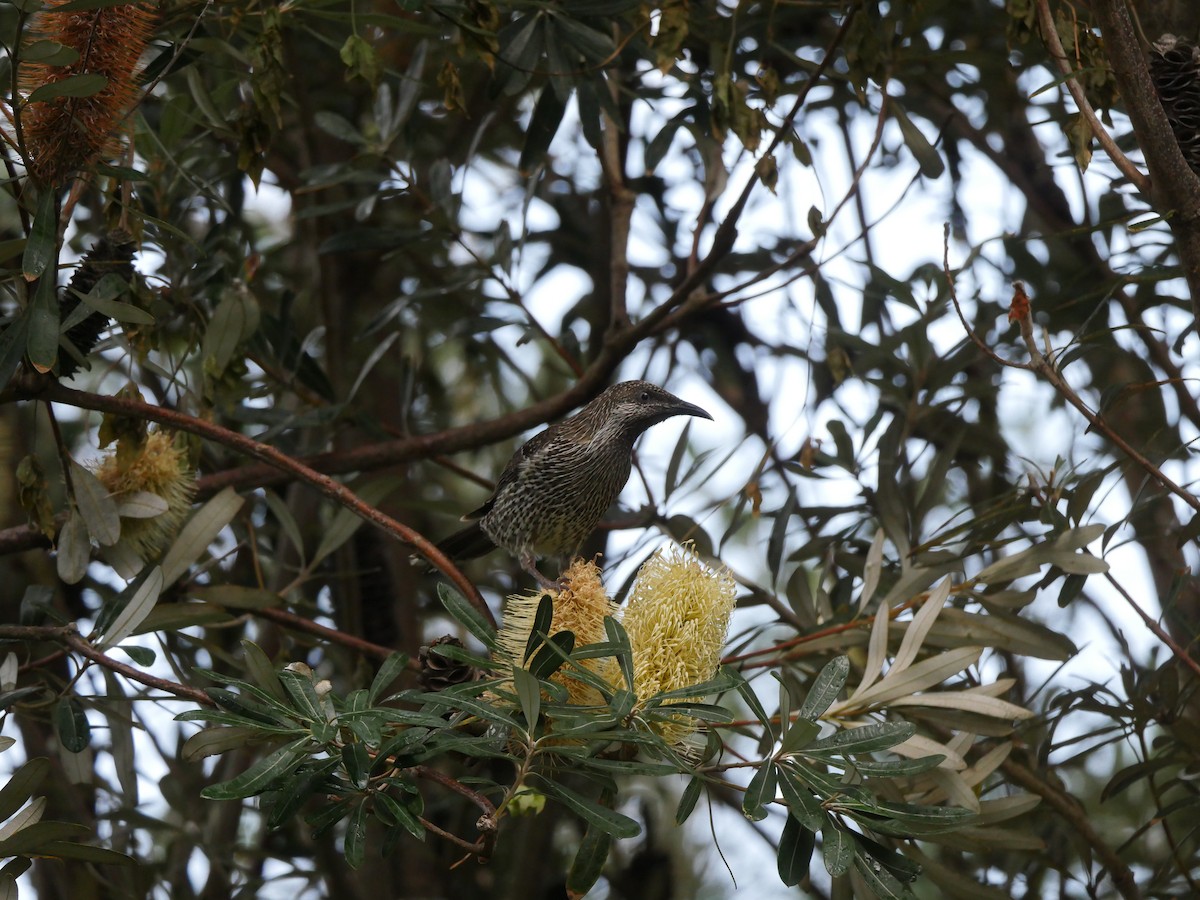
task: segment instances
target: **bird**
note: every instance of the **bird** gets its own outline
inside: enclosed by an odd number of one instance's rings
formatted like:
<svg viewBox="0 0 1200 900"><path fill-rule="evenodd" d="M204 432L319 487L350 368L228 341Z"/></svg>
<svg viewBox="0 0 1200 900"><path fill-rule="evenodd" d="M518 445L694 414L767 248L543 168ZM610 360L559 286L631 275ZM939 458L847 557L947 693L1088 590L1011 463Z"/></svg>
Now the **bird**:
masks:
<svg viewBox="0 0 1200 900"><path fill-rule="evenodd" d="M453 560L472 559L499 547L512 554L543 589L562 590L561 583L547 578L535 565L538 557L556 555L575 555L626 484L631 473L633 444L645 430L669 418L682 415L713 419L708 412L647 381L626 381L610 386L570 418L548 427L523 444L514 454L499 477L492 495L479 507L461 518L472 524L437 543L438 549Z"/></svg>

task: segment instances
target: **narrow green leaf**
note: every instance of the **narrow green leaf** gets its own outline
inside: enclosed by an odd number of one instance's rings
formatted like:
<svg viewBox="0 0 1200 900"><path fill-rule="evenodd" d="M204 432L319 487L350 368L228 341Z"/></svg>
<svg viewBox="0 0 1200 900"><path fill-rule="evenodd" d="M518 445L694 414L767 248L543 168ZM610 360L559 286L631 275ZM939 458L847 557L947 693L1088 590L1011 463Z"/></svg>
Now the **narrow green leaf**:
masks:
<svg viewBox="0 0 1200 900"><path fill-rule="evenodd" d="M634 691L634 674L632 658L632 648L627 634L624 628L617 620L610 616L606 616L603 621L608 641L617 648L613 654L618 663L626 686L630 691Z"/></svg>
<svg viewBox="0 0 1200 900"><path fill-rule="evenodd" d="M406 671L409 658L407 654L399 653L394 653L386 659L377 672L369 689L368 696L369 705L376 705L387 689Z"/></svg>
<svg viewBox="0 0 1200 900"><path fill-rule="evenodd" d="M805 751L806 755L825 753L832 753L840 756L853 753L865 753L886 750L912 737L916 730L914 724L907 722L882 722L838 732L810 744Z"/></svg>
<svg viewBox="0 0 1200 900"><path fill-rule="evenodd" d="M103 650L117 645L132 633L148 616L158 601L163 585L162 570L158 567L154 567L106 630L102 639L97 645L98 649Z"/></svg>
<svg viewBox="0 0 1200 900"><path fill-rule="evenodd" d="M72 460L70 464L71 481L74 488L74 494L80 515L85 523L92 538L103 546L111 546L120 538L120 523L117 505L106 488L92 472Z"/></svg>
<svg viewBox="0 0 1200 900"><path fill-rule="evenodd" d="M742 809L745 816L752 821L760 821L767 816L767 806L774 801L777 779L776 765L769 760L765 760L759 767L750 781L743 799Z"/></svg>
<svg viewBox="0 0 1200 900"><path fill-rule="evenodd" d="M76 584L83 579L91 559L92 546L90 540L87 526L77 509L72 509L57 536L56 547L56 570L60 579L67 584Z"/></svg>
<svg viewBox="0 0 1200 900"><path fill-rule="evenodd" d="M221 531L233 520L244 504L244 499L231 487L226 487L210 499L188 519L162 560L161 566L164 580L164 589L174 583L206 552L208 547Z"/></svg>
<svg viewBox="0 0 1200 900"><path fill-rule="evenodd" d="M60 744L69 752L80 753L90 745L90 727L83 704L76 697L63 697L55 706L53 717L55 728Z"/></svg>
<svg viewBox="0 0 1200 900"><path fill-rule="evenodd" d="M61 97L72 97L76 98L92 96L98 93L108 85L108 77L95 73L80 73L67 76L57 81L43 84L30 93L27 103L40 102Z"/></svg>
<svg viewBox="0 0 1200 900"><path fill-rule="evenodd" d="M557 92L548 84L542 89L534 109L526 134L518 166L520 174L525 177L530 176L542 163L557 132L565 111L565 106Z"/></svg>
<svg viewBox="0 0 1200 900"><path fill-rule="evenodd" d="M830 818L822 829L822 855L827 872L834 877L839 877L847 872L854 858L854 841L848 833L836 825Z"/></svg>
<svg viewBox="0 0 1200 900"><path fill-rule="evenodd" d="M276 667L259 645L247 639L243 639L240 643L243 651L243 665L250 680L274 698L281 701L285 699L285 692L280 681Z"/></svg>
<svg viewBox="0 0 1200 900"><path fill-rule="evenodd" d="M365 860L367 818L366 813L366 802L365 798L354 806L349 817L343 843L343 852L346 863L352 869L359 869Z"/></svg>
<svg viewBox="0 0 1200 900"><path fill-rule="evenodd" d="M550 634L553 620L553 599L549 594L545 594L540 599L521 662L526 663L541 644Z"/></svg>
<svg viewBox="0 0 1200 900"><path fill-rule="evenodd" d="M780 839L777 860L779 877L785 885L794 886L807 877L816 837L813 832L801 826L794 816L789 814L783 828Z"/></svg>
<svg viewBox="0 0 1200 900"><path fill-rule="evenodd" d="M25 246L22 261L22 271L25 279L31 281L43 275L57 259L58 239L58 210L57 197L54 190L46 188L39 195L30 233ZM56 280L52 273L49 282L52 287ZM57 328L54 341L57 343ZM56 266L50 272L56 272Z"/></svg>
<svg viewBox="0 0 1200 900"><path fill-rule="evenodd" d="M800 781L796 773L787 765L780 765L778 769L778 779L781 795L790 812L807 829L815 831L824 827L828 818L820 802L812 793L808 786Z"/></svg>
<svg viewBox="0 0 1200 900"><path fill-rule="evenodd" d="M228 781L208 787L201 791L201 796L207 799L218 800L240 799L262 793L287 776L307 757L306 749L312 739L306 735L281 747L257 762L238 776Z"/></svg>
<svg viewBox="0 0 1200 900"><path fill-rule="evenodd" d="M516 666L512 669L514 685L522 711L530 731L536 727L540 714L541 692L541 685L537 678L524 669Z"/></svg>
<svg viewBox="0 0 1200 900"><path fill-rule="evenodd" d="M495 650L497 646L496 634L490 622L457 590L444 582L438 582L437 590L440 601L449 614L490 650Z"/></svg>
<svg viewBox="0 0 1200 900"><path fill-rule="evenodd" d="M6 784L0 790L0 822L7 820L30 798L50 771L50 760L44 757L35 757L22 765L9 777Z"/></svg>
<svg viewBox="0 0 1200 900"><path fill-rule="evenodd" d="M531 777L540 783L542 790L578 815L591 825L615 837L622 838L634 837L641 833L641 827L635 820L586 798L556 782L536 773Z"/></svg>
<svg viewBox="0 0 1200 900"><path fill-rule="evenodd" d="M849 657L843 655L830 660L822 669L798 711L798 718L816 721L836 700L846 683L850 669Z"/></svg>
<svg viewBox="0 0 1200 900"><path fill-rule="evenodd" d="M586 831L573 860L567 875L566 885L568 896L582 898L598 881L608 857L614 837L605 830L590 826Z"/></svg>
<svg viewBox="0 0 1200 900"><path fill-rule="evenodd" d="M575 643L575 635L569 631L560 631L549 638L538 651L530 662L528 668L529 672L537 679L547 679L561 668L567 661L569 654L573 651Z"/></svg>
<svg viewBox="0 0 1200 900"><path fill-rule="evenodd" d="M32 309L26 306L4 329L0 330L0 388L6 387L25 355L32 318Z"/></svg>
<svg viewBox="0 0 1200 900"><path fill-rule="evenodd" d="M310 722L326 722L326 715L319 697L316 692L311 676L286 668L278 673L281 684L291 700L296 713Z"/></svg>
<svg viewBox="0 0 1200 900"><path fill-rule="evenodd" d="M704 780L698 777L692 777L682 795L676 811L675 821L677 825L682 825L692 813L704 788Z"/></svg>

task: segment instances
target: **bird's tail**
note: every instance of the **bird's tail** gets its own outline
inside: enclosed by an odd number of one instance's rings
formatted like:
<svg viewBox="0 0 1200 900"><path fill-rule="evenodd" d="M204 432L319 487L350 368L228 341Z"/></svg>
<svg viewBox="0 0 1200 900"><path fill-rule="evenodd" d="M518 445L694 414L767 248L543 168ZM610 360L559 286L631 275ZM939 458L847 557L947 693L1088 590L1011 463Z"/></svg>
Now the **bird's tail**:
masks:
<svg viewBox="0 0 1200 900"><path fill-rule="evenodd" d="M436 547L452 560L462 560L476 558L484 555L496 548L495 544L482 529L479 522L475 521L459 531L439 541Z"/></svg>

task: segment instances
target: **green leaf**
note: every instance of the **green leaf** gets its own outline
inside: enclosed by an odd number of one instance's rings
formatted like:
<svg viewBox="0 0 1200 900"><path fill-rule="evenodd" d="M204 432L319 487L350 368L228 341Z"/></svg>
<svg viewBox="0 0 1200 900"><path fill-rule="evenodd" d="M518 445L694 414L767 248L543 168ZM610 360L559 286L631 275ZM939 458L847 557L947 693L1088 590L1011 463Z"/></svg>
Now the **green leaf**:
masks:
<svg viewBox="0 0 1200 900"><path fill-rule="evenodd" d="M565 106L557 93L551 85L546 85L541 91L526 132L525 142L520 157L518 167L520 174L528 178L543 162L564 115Z"/></svg>
<svg viewBox="0 0 1200 900"><path fill-rule="evenodd" d="M343 840L343 852L346 863L352 869L358 869L363 863L365 859L367 818L366 817L366 798L355 804L350 814Z"/></svg>
<svg viewBox="0 0 1200 900"><path fill-rule="evenodd" d="M25 278L30 281L43 275L53 262L57 261L58 243L58 207L56 193L52 188L45 188L38 196L36 209L22 257L22 271ZM49 281L52 286L55 282L55 278L51 277ZM55 339L57 344L57 333Z"/></svg>
<svg viewBox="0 0 1200 900"><path fill-rule="evenodd" d="M544 792L560 802L591 825L606 833L619 838L635 837L642 832L640 826L635 820L586 798L538 773L534 773L530 779L538 781Z"/></svg>
<svg viewBox="0 0 1200 900"><path fill-rule="evenodd" d="M90 727L83 704L76 697L63 697L55 706L53 717L55 728L60 744L69 752L80 753L90 745Z"/></svg>
<svg viewBox="0 0 1200 900"><path fill-rule="evenodd" d="M70 97L77 98L93 96L105 88L108 84L109 79L102 75L94 73L80 73L67 76L59 80L41 85L32 92L27 99L27 103L40 102L61 97Z"/></svg>
<svg viewBox="0 0 1200 900"><path fill-rule="evenodd" d="M107 489L92 472L72 460L70 466L71 481L74 488L74 494L79 512L92 538L103 546L111 546L120 538L120 523L117 505Z"/></svg>
<svg viewBox="0 0 1200 900"><path fill-rule="evenodd" d="M794 886L807 877L816 837L813 832L801 826L794 816L789 814L783 828L780 839L777 860L779 876L785 885Z"/></svg>
<svg viewBox="0 0 1200 900"><path fill-rule="evenodd" d="M77 50L53 40L37 40L28 43L21 48L21 61L53 66L63 66L72 64L81 58Z"/></svg>
<svg viewBox="0 0 1200 900"><path fill-rule="evenodd" d="M774 801L777 779L776 765L769 760L765 760L752 777L744 795L742 809L745 816L752 821L760 821L767 816L767 806Z"/></svg>
<svg viewBox="0 0 1200 900"><path fill-rule="evenodd" d="M232 487L226 487L207 501L201 508L195 511L182 528L161 562L165 588L171 585L179 578L207 551L208 547L217 536L233 519L243 506L244 501Z"/></svg>
<svg viewBox="0 0 1200 900"><path fill-rule="evenodd" d="M243 639L240 643L243 653L243 665L249 678L272 697L281 701L286 697L275 666L259 645L247 639Z"/></svg>
<svg viewBox="0 0 1200 900"><path fill-rule="evenodd" d="M225 782L207 787L201 791L201 796L207 799L218 800L238 799L256 795L264 792L289 775L299 766L308 755L307 749L311 744L311 739L308 734L281 747L257 762L238 776Z"/></svg>
<svg viewBox="0 0 1200 900"><path fill-rule="evenodd" d="M25 355L32 317L32 308L26 307L4 328L0 331L0 388L6 387Z"/></svg>
<svg viewBox="0 0 1200 900"><path fill-rule="evenodd" d="M497 647L496 633L491 624L458 590L443 582L438 582L437 590L440 601L449 614L487 647L494 651Z"/></svg>
<svg viewBox="0 0 1200 900"><path fill-rule="evenodd" d="M945 171L945 165L938 152L910 118L905 110L892 96L887 99L893 116L899 126L905 143L917 162L922 175L935 180Z"/></svg>
<svg viewBox="0 0 1200 900"><path fill-rule="evenodd" d="M780 753L784 755L794 753L809 745L820 732L820 726L805 718L797 718L790 726L785 734L780 746Z"/></svg>
<svg viewBox="0 0 1200 900"><path fill-rule="evenodd" d="M567 874L566 887L569 896L582 898L598 881L612 846L613 836L604 829L589 827L586 831Z"/></svg>
<svg viewBox="0 0 1200 900"><path fill-rule="evenodd" d="M30 798L50 771L50 760L44 757L37 757L27 761L8 777L7 783L0 790L0 822L7 820Z"/></svg>
<svg viewBox="0 0 1200 900"><path fill-rule="evenodd" d="M873 724L835 733L811 744L805 750L806 755L829 753L839 755L874 752L888 749L912 737L916 730L914 724L907 722L885 723Z"/></svg>
<svg viewBox="0 0 1200 900"><path fill-rule="evenodd" d="M97 644L98 649L103 650L117 645L136 630L148 616L157 603L164 583L160 567L153 567L130 599L116 616L106 630L102 639Z"/></svg>
<svg viewBox="0 0 1200 900"><path fill-rule="evenodd" d="M808 786L800 781L796 773L787 765L780 765L778 769L780 791L783 799L790 812L806 828L813 832L825 827L828 818L820 802L812 793Z"/></svg>
<svg viewBox="0 0 1200 900"><path fill-rule="evenodd" d="M25 349L28 360L35 370L45 373L51 370L55 364L58 354L60 321L54 271L48 271L38 279L29 311L28 339Z"/></svg>
<svg viewBox="0 0 1200 900"><path fill-rule="evenodd" d="M526 663L541 644L550 634L553 620L553 599L549 594L545 594L540 599L521 662Z"/></svg>
<svg viewBox="0 0 1200 900"><path fill-rule="evenodd" d="M822 855L827 872L834 877L844 875L853 861L855 848L853 839L848 833L836 825L833 820L829 819L821 830L823 839L822 850Z"/></svg>
<svg viewBox="0 0 1200 900"><path fill-rule="evenodd" d="M675 821L677 825L682 825L692 813L704 788L704 780L694 775L689 781L682 795L676 811Z"/></svg>
<svg viewBox="0 0 1200 900"><path fill-rule="evenodd" d="M606 616L603 621L608 641L617 648L613 654L621 671L627 689L634 691L634 674L632 658L632 648L627 633L622 625L617 620L610 616Z"/></svg>
<svg viewBox="0 0 1200 900"><path fill-rule="evenodd" d="M368 693L368 703L372 706L377 704L385 691L407 670L409 658L408 654L394 653L387 658L380 667L373 680Z"/></svg>
<svg viewBox="0 0 1200 900"><path fill-rule="evenodd" d="M326 714L310 675L289 669L284 669L278 673L281 684L291 700L296 713L310 722L326 722Z"/></svg>
<svg viewBox="0 0 1200 900"><path fill-rule="evenodd" d="M418 840L424 840L426 834L425 827L418 818L416 814L387 793L379 792L373 795L375 802L379 804L381 819L385 812L400 826Z"/></svg>
<svg viewBox="0 0 1200 900"><path fill-rule="evenodd" d="M514 666L512 670L514 685L522 711L530 731L535 728L540 714L541 692L541 683L534 676L524 669Z"/></svg>
<svg viewBox="0 0 1200 900"><path fill-rule="evenodd" d="M84 578L91 560L92 547L87 526L77 509L72 509L57 536L56 545L56 571L60 579L67 584L76 584Z"/></svg>
<svg viewBox="0 0 1200 900"><path fill-rule="evenodd" d="M366 788L371 766L371 761L366 748L363 744L356 742L344 743L341 749L342 761L351 784L359 790Z"/></svg>
<svg viewBox="0 0 1200 900"><path fill-rule="evenodd" d="M575 646L575 635L569 631L559 631L546 641L534 656L528 667L529 672L536 678L547 679L561 668L567 661Z"/></svg>

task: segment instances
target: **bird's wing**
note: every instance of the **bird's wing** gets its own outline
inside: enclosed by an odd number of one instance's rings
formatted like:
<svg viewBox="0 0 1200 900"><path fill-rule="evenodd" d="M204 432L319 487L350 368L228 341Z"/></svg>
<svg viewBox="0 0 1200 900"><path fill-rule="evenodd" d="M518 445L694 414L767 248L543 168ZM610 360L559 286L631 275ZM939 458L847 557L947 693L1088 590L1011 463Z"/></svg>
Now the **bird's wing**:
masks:
<svg viewBox="0 0 1200 900"><path fill-rule="evenodd" d="M490 511L499 495L510 485L517 481L521 471L531 457L537 454L553 437L552 431L547 429L532 437L519 448L510 459L498 479L492 495L478 508L462 516L462 521L473 521L481 518Z"/></svg>

